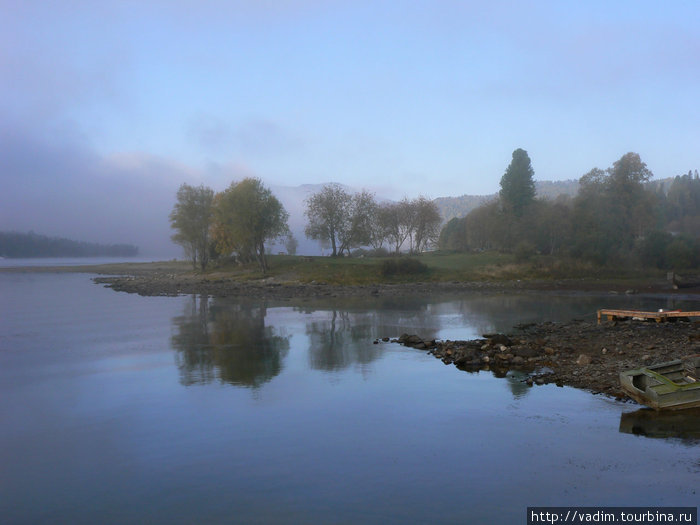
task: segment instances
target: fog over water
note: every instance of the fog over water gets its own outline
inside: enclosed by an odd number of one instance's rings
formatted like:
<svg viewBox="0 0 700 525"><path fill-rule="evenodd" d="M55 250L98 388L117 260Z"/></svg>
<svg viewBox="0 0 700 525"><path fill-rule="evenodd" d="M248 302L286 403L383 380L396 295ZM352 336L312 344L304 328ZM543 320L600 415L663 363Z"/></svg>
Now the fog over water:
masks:
<svg viewBox="0 0 700 525"><path fill-rule="evenodd" d="M105 244L125 243L138 245L143 255L174 256L181 252L170 240L171 233L168 218L180 180L191 178L184 169L161 160L142 156L103 158L70 137L64 138L60 144L53 144L43 138L33 137L16 128L11 130L6 127L0 129L3 154L0 158L0 168L3 174L13 174L3 179L4 191L0 193L0 223L3 229L24 232L32 230L37 233Z"/></svg>
<svg viewBox="0 0 700 525"><path fill-rule="evenodd" d="M60 147L0 125L0 142L7 149L0 158L0 172L15 175L5 178L3 190L0 194L0 224L3 230L36 233L104 244L128 243L139 246L141 255L152 259L182 257L182 249L170 241L172 232L168 218L175 202L175 195L180 184L200 176L183 166L145 155L129 155L103 158L70 137L63 138ZM299 242L299 254L321 254L321 246L304 238L304 199L319 186L308 185L299 187L275 186L273 190L290 214L289 225ZM221 191L236 178L237 173L230 173L231 179L215 188Z"/></svg>
<svg viewBox="0 0 700 525"><path fill-rule="evenodd" d="M172 233L168 217L173 207L177 190L182 182L212 184L217 192L249 174L233 170L224 175L218 172L210 179L202 180L200 173L166 160L142 154L102 157L71 136L61 137L59 144L25 134L21 128L10 129L4 122L0 127L0 143L4 149L0 159L0 173L14 175L3 177L3 190L0 194L0 225L4 231L35 232L41 234L103 244L133 244L139 247L141 256L151 259L166 259L182 256L182 249L170 240ZM289 226L299 243L298 254L321 254L322 250L318 243L304 238L304 200L321 186L316 185L284 186L278 185L270 187L290 215ZM275 252L284 248L271 246Z"/></svg>

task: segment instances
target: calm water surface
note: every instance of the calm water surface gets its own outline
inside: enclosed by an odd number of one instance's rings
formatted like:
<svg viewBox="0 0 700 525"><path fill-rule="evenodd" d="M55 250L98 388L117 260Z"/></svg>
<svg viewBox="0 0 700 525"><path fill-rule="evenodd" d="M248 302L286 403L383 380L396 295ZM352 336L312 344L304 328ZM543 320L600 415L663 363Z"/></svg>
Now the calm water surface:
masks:
<svg viewBox="0 0 700 525"><path fill-rule="evenodd" d="M114 292L92 283L84 274L0 274L0 514L2 523L523 523L527 506L543 505L696 505L700 458L697 432L661 439L620 432L621 421L640 407L568 388L524 386L517 377L496 378L488 372L466 374L422 352L390 344L373 345L374 338L407 332L450 339L474 337L485 331L508 330L518 322L591 316L598 307L699 307L640 297L470 295L459 298L405 298L360 300L255 303L197 297L148 298Z"/></svg>
<svg viewBox="0 0 700 525"><path fill-rule="evenodd" d="M157 258L149 257L45 257L23 258L4 258L0 257L0 268L49 267L74 266L125 263L137 263L152 262L162 260Z"/></svg>

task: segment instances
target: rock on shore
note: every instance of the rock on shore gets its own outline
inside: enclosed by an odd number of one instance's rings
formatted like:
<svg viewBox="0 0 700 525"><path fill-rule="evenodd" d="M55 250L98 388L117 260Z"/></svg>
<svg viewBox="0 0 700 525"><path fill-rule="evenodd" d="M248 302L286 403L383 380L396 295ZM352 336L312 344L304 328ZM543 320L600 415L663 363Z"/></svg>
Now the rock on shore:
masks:
<svg viewBox="0 0 700 525"><path fill-rule="evenodd" d="M620 388L619 373L625 370L681 358L682 356L700 353L700 323L683 322L665 323L630 321L598 323L576 320L568 323L543 323L518 326L512 334L484 334L483 338L467 341L427 341L416 335L405 334L391 341L427 351L447 364L453 364L466 371L493 370L498 376L510 370L528 371L528 384L540 384L553 383L580 388L621 398L625 397Z"/></svg>

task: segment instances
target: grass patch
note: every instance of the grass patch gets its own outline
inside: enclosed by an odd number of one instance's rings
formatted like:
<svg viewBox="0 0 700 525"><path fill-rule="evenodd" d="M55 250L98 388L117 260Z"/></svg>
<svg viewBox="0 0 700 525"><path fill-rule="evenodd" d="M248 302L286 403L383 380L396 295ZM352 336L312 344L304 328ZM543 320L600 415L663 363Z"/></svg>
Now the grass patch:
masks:
<svg viewBox="0 0 700 525"><path fill-rule="evenodd" d="M256 264L238 265L232 262L216 262L205 274L241 280L257 280L271 278L278 282L299 283L320 282L345 285L368 285L381 283L465 281L529 280L584 279L620 279L658 276L660 272L621 267L601 267L575 259L533 255L523 260L515 255L495 252L459 253L434 252L410 257L337 257L273 255L268 256L270 270L264 274Z"/></svg>

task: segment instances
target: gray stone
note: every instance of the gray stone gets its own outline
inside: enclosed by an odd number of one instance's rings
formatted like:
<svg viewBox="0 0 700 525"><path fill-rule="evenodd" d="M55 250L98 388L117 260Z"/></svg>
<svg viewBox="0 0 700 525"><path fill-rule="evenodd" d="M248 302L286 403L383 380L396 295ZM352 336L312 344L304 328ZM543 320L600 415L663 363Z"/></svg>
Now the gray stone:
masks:
<svg viewBox="0 0 700 525"><path fill-rule="evenodd" d="M521 346L517 346L511 347L511 351L512 351L514 355L519 356L525 358L534 357L538 355L539 353L537 349L532 347L526 346Z"/></svg>
<svg viewBox="0 0 700 525"><path fill-rule="evenodd" d="M581 354L578 358L576 362L577 365L581 366L585 366L591 364L591 358L589 355L585 354Z"/></svg>
<svg viewBox="0 0 700 525"><path fill-rule="evenodd" d="M512 346L513 344L512 340L506 336L502 334L489 334L488 336L484 335L490 340L491 345L495 345Z"/></svg>

